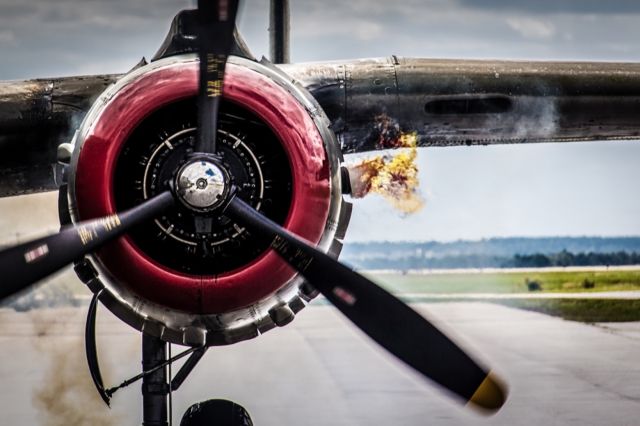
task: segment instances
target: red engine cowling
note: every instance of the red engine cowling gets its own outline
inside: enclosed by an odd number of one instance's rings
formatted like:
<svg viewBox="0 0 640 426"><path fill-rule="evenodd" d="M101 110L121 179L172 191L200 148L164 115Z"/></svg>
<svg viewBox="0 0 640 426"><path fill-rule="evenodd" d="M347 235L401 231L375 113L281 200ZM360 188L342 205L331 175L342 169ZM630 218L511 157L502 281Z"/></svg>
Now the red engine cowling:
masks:
<svg viewBox="0 0 640 426"><path fill-rule="evenodd" d="M212 224L210 219L190 216L177 208L76 264L78 275L113 313L134 327L173 343L189 345L215 345L232 343L254 337L278 325L285 325L316 293L264 243L256 241L247 230L229 221ZM350 205L342 200L340 174L341 154L328 120L311 95L274 67L239 58L231 58L226 71L219 135L220 154L235 173L235 182L245 199L289 230L316 245L322 250L337 256L350 214ZM153 195L164 175L179 166L179 161L193 148L199 63L194 56L179 56L158 61L132 72L107 90L98 100L85 119L74 140L74 154L69 175L68 196L69 210L73 222L104 216L132 206Z"/></svg>

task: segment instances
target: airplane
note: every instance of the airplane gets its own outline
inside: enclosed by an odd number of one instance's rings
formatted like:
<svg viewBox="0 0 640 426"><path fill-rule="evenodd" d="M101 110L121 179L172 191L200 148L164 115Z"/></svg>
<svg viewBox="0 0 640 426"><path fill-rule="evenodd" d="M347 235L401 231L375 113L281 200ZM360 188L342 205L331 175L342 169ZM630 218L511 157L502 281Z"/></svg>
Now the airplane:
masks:
<svg viewBox="0 0 640 426"><path fill-rule="evenodd" d="M59 191L60 233L0 251L1 298L12 295L69 263L94 295L87 320L86 345L90 373L105 403L119 387L105 388L101 377L95 341L95 314L99 303L143 334L143 372L123 385L142 379L144 425L167 424L167 398L196 366L209 347L237 343L289 324L306 304L321 294L375 341L461 401L493 413L506 402L506 385L423 317L366 278L336 261L353 206L342 198L360 183L343 161L343 154L417 146L445 146L638 138L638 64L521 62L417 59L395 57L323 63L290 64L288 60L288 1L271 2L271 61L255 59L235 28L237 0L199 1L197 9L179 12L156 56L123 75L103 75L0 83L0 196L12 196L45 191ZM236 403L215 400L193 405L184 417L194 425L233 411L237 425L252 421ZM187 361L174 378L168 378L164 366L187 355ZM168 360L166 343L180 344L190 349Z"/></svg>

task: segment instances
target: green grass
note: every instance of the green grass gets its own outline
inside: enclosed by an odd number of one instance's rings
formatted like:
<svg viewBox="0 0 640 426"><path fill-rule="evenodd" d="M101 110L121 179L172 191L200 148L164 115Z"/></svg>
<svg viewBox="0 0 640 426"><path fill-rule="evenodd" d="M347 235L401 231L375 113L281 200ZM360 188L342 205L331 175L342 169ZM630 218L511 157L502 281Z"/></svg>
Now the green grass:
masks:
<svg viewBox="0 0 640 426"><path fill-rule="evenodd" d="M494 274L484 273L438 274L385 274L367 273L369 277L384 287L396 293L528 293L526 279L539 282L543 292L588 292L609 291L640 290L640 271L598 271L596 272L574 272L498 273ZM588 290L582 286L586 279L594 283L594 288Z"/></svg>
<svg viewBox="0 0 640 426"><path fill-rule="evenodd" d="M640 321L640 300L626 299L546 299L483 299L461 298L435 298L416 296L407 297L399 296L406 303L452 303L464 302L497 304L513 308L532 311L568 320L587 323L606 322L621 322Z"/></svg>
<svg viewBox="0 0 640 426"><path fill-rule="evenodd" d="M484 273L438 274L367 274L373 280L408 302L478 302L478 299L464 298L438 299L430 298L429 294L499 293L504 294L530 293L525 280L538 281L543 289L530 294L549 293L568 293L610 291L640 290L640 271L599 271L597 272L564 272L506 273L488 274ZM640 321L640 300L600 299L537 299L487 299L482 301L541 313L569 320L588 323ZM595 285L591 290L583 287L585 280L591 281Z"/></svg>
<svg viewBox="0 0 640 426"><path fill-rule="evenodd" d="M562 318L568 320L588 323L603 322L617 322L640 321L640 300L592 299L507 299L503 300L492 300L492 303L496 303L520 309L528 310Z"/></svg>

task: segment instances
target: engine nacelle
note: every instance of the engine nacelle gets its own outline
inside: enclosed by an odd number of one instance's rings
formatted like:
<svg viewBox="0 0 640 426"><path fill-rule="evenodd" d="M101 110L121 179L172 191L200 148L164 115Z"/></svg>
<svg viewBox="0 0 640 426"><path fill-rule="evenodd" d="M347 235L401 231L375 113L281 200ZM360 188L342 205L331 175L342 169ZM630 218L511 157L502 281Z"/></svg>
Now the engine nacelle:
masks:
<svg viewBox="0 0 640 426"><path fill-rule="evenodd" d="M269 243L257 240L240 224L198 216L179 205L76 264L78 275L114 314L137 329L179 345L222 345L252 338L272 328L288 323L317 293L269 248ZM338 256L352 207L342 199L340 166L343 158L327 118L310 94L272 66L232 56L227 67L218 136L218 153L232 173L241 198L270 218L330 254ZM198 61L194 55L167 58L135 70L106 90L90 110L74 139L74 152L70 169L67 202L73 223L115 213L134 206L161 191L162 183L175 172L194 145L197 121Z"/></svg>

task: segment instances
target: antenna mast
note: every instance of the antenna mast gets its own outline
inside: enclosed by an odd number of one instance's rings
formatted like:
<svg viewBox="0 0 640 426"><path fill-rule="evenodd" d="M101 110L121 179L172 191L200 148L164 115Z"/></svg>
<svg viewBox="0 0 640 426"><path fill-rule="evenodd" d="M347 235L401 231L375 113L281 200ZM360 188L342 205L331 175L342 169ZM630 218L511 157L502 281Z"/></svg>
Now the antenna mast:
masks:
<svg viewBox="0 0 640 426"><path fill-rule="evenodd" d="M270 24L269 28L270 42L270 57L272 62L277 64L290 63L290 13L289 0L271 0L270 5Z"/></svg>

